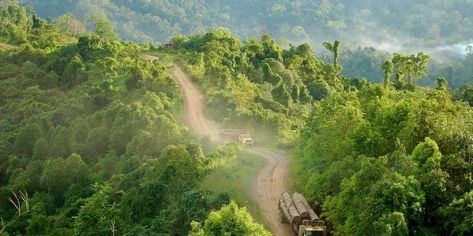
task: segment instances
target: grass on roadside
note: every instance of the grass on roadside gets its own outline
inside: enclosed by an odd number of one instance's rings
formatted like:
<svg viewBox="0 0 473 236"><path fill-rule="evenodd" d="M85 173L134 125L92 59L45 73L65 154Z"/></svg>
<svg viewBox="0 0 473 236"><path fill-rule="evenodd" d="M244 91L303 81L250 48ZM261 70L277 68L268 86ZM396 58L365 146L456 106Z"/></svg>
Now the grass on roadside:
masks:
<svg viewBox="0 0 473 236"><path fill-rule="evenodd" d="M205 177L202 183L202 189L206 189L210 190L215 194L228 193L233 200L239 205L247 208L258 223L263 223L262 216L257 203L251 200L250 195L251 179L256 176L258 172L265 164L265 160L258 156L249 153L245 151L238 153L238 157L223 167L214 170Z"/></svg>
<svg viewBox="0 0 473 236"><path fill-rule="evenodd" d="M9 50L7 49L12 49L16 48L16 46L0 42L0 51Z"/></svg>

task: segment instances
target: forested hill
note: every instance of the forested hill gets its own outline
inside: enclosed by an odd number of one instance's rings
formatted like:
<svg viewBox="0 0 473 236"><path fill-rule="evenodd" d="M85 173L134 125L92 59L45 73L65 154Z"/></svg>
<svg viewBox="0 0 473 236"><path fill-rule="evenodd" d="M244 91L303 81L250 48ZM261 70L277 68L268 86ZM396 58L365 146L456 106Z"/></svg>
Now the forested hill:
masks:
<svg viewBox="0 0 473 236"><path fill-rule="evenodd" d="M6 9L0 7L0 93L0 235L187 235L189 231L216 232L238 222L232 229L242 232L250 231L256 235L269 235L262 226L254 223L247 210L231 202L228 193L211 191L208 185L201 186L204 178L215 170L230 166L236 159L237 148L232 145L216 148L201 145L178 120L180 98L177 84L169 76L168 69L162 62L144 60L143 46L118 40L105 21L95 22L95 32L84 32L79 36L74 36L41 19L28 9L11 6Z"/></svg>
<svg viewBox="0 0 473 236"><path fill-rule="evenodd" d="M176 37L161 53L177 54L188 71L206 92L209 105L209 114L224 125L250 126L259 133L270 130L270 136L279 138L280 147L294 147L293 171L298 190L303 191L312 204L322 209L322 216L332 224L336 235L473 235L473 195L473 146L472 135L473 131L472 88L466 87L454 94L448 87L445 78L438 78L436 88L416 86L415 82L428 72L429 56L423 53L412 55L396 54L383 63L384 79L383 84L373 84L364 80L343 77L338 52L341 42L323 43L332 54L332 65L317 59L309 46L305 44L283 49L269 36L242 42L225 30L215 29L201 35ZM470 103L455 101L464 99Z"/></svg>
<svg viewBox="0 0 473 236"><path fill-rule="evenodd" d="M372 45L380 43L382 48L388 49L392 46L400 46L407 42L428 47L461 43L473 38L473 19L471 15L473 5L471 0L457 0L435 1L425 0L413 1L409 0L389 1L367 0L300 0L296 1L288 0L263 1L255 0L189 0L184 2L179 0L108 0L104 1L84 0L79 1L71 0L23 0L22 4L31 4L41 16L54 18L70 11L82 20L92 14L106 14L122 37L138 41L166 42L177 33L187 34L204 31L211 27L222 26L228 28L242 38L258 36L267 32L277 39L284 38L294 42L310 42L318 46L320 41L337 38L349 43Z"/></svg>
<svg viewBox="0 0 473 236"><path fill-rule="evenodd" d="M458 91L450 91L446 78L436 78L436 87L420 87L415 82L427 74L430 57L423 53L389 55L382 63L381 84L373 84L363 79L344 76L339 41L323 43L330 55L330 63L320 60L308 44L281 46L269 35L244 41L222 29L213 29L201 34L174 37L166 46L151 47L120 40L103 17L93 17L90 21L92 33L68 15L53 23L41 19L31 10L11 5L0 13L0 235L264 235L270 235L263 226L255 223L246 209L240 207L229 199L246 193L232 184L232 178L242 186L243 175L253 172L234 167L233 163L244 162L253 167L257 158L237 158L239 148L231 144L214 148L205 137L199 141L179 122L180 100L178 88L164 61L149 61L143 57L152 53L181 64L206 93L209 115L225 127L238 126L258 131L258 144L266 143L293 151L294 188L303 192L310 202L332 226L336 235L473 235L473 86L466 86ZM224 191L214 191L218 182ZM471 51L464 63L472 60Z"/></svg>

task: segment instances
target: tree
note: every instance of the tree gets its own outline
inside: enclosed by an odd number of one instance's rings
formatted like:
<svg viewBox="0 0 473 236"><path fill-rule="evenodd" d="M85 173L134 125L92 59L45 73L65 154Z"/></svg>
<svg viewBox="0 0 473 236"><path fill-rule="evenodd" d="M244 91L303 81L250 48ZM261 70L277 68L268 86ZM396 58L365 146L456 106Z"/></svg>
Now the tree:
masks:
<svg viewBox="0 0 473 236"><path fill-rule="evenodd" d="M398 212L395 212L384 215L374 223L375 231L375 235L382 235L401 236L408 235L408 224L405 219L405 215L402 213Z"/></svg>
<svg viewBox="0 0 473 236"><path fill-rule="evenodd" d="M265 57L266 59L271 58L277 61L282 62L283 58L282 57L283 52L282 48L278 46L274 40L268 35L263 35L261 40L264 50Z"/></svg>
<svg viewBox="0 0 473 236"><path fill-rule="evenodd" d="M416 55L405 55L398 53L394 53L392 60L393 65L396 72L397 80L400 82L404 82L412 86L413 81L419 79L423 76L427 74L428 68L428 63L430 60L430 56L421 52Z"/></svg>
<svg viewBox="0 0 473 236"><path fill-rule="evenodd" d="M39 126L35 123L31 124L28 124L21 129L18 135L15 140L14 147L15 150L20 154L27 156L31 156L33 153L33 149L37 139L39 138L41 134L41 130Z"/></svg>
<svg viewBox="0 0 473 236"><path fill-rule="evenodd" d="M237 236L241 235L250 236L267 236L271 235L270 232L266 231L263 226L256 223L254 221L249 213L246 208L239 208L235 202L231 202L229 205L223 206L220 210L211 212L208 217L205 221L203 229L204 235L209 236L216 236L220 235Z"/></svg>
<svg viewBox="0 0 473 236"><path fill-rule="evenodd" d="M61 82L62 82L69 85L73 84L77 84L81 82L85 79L85 75L84 73L85 69L85 65L83 64L82 60L78 54L77 53L70 61L65 67L65 68L64 72L60 78Z"/></svg>
<svg viewBox="0 0 473 236"><path fill-rule="evenodd" d="M85 141L84 149L85 155L87 161L95 161L99 158L98 157L106 153L108 149L109 145L109 130L106 129L106 127L97 127L99 128L92 129L89 133L86 140Z"/></svg>
<svg viewBox="0 0 473 236"><path fill-rule="evenodd" d="M51 148L47 140L43 138L40 138L35 142L33 150L33 154L32 158L35 159L39 160L43 160L49 157L50 157L51 152Z"/></svg>
<svg viewBox="0 0 473 236"><path fill-rule="evenodd" d="M79 186L83 186L87 184L88 180L88 175L89 169L80 156L76 154L72 154L66 159L59 158L48 160L45 166L42 174L40 180L45 189L47 189L51 194L60 199L72 184L78 184Z"/></svg>
<svg viewBox="0 0 473 236"><path fill-rule="evenodd" d="M292 98L290 94L287 89L286 85L282 83L271 91L272 95L275 100L280 103L286 107L290 107L290 106L292 102Z"/></svg>
<svg viewBox="0 0 473 236"><path fill-rule="evenodd" d="M473 191L470 191L462 196L461 198L455 199L447 206L441 209L441 214L446 217L446 222L445 220L444 225L449 226L453 228L452 235L473 235Z"/></svg>
<svg viewBox="0 0 473 236"><path fill-rule="evenodd" d="M56 24L61 31L67 32L72 35L74 36L78 36L86 33L87 31L86 27L84 26L82 22L75 18L75 16L69 13L61 16L56 20Z"/></svg>
<svg viewBox="0 0 473 236"><path fill-rule="evenodd" d="M325 42L324 41L323 46L333 54L333 65L336 70L340 69L339 68L339 55L340 41L336 40L333 44L329 42Z"/></svg>
<svg viewBox="0 0 473 236"><path fill-rule="evenodd" d="M60 157L64 157L71 154L70 139L70 130L65 127L59 125L59 126L56 127L52 133L50 147L53 155L56 156Z"/></svg>
<svg viewBox="0 0 473 236"><path fill-rule="evenodd" d="M313 80L308 89L310 94L314 99L315 100L319 101L327 97L333 93L334 92L335 92L333 88L324 80L322 79Z"/></svg>
<svg viewBox="0 0 473 236"><path fill-rule="evenodd" d="M113 189L107 185L95 185L96 191L94 195L87 199L85 203L81 208L74 222L74 233L77 235L115 235L122 225L122 221L119 217L119 206L116 201Z"/></svg>
<svg viewBox="0 0 473 236"><path fill-rule="evenodd" d="M90 20L94 27L95 28L94 33L104 40L113 40L117 39L117 35L114 31L110 23L105 15L95 15L97 16L93 16Z"/></svg>
<svg viewBox="0 0 473 236"><path fill-rule="evenodd" d="M272 84L275 86L277 86L282 83L282 79L279 75L274 73L271 67L268 63L264 63L262 66L262 69L265 77L264 81Z"/></svg>
<svg viewBox="0 0 473 236"><path fill-rule="evenodd" d="M473 85L469 84L465 84L456 92L455 97L458 100L464 101L468 103L469 105L473 107Z"/></svg>
<svg viewBox="0 0 473 236"><path fill-rule="evenodd" d="M441 77L437 78L437 88L438 90L442 90L446 91L448 87L448 82L446 78L444 77Z"/></svg>
<svg viewBox="0 0 473 236"><path fill-rule="evenodd" d="M390 84L390 79L392 75L393 69L394 71L394 66L391 60L387 60L382 66L382 70L384 71L385 78L384 76L384 87L387 88Z"/></svg>

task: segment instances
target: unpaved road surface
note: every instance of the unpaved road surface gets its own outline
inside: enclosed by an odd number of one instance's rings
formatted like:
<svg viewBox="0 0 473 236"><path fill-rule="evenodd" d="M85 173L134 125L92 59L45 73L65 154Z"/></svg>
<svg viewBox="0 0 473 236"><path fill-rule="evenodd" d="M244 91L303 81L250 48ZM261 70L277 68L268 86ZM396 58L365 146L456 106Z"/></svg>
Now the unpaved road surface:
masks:
<svg viewBox="0 0 473 236"><path fill-rule="evenodd" d="M275 236L288 236L292 234L288 225L279 223L278 204L279 196L286 191L289 162L288 158L281 153L262 148L254 148L248 151L260 156L266 160L266 164L255 176L251 181L250 196L258 204L266 224ZM183 72L181 68L175 66L172 74L178 83L183 94L184 104L184 120L189 127L199 136L207 135L215 142L220 142L218 135L218 125L214 122L207 118L204 96L201 90L193 84L188 75Z"/></svg>
<svg viewBox="0 0 473 236"><path fill-rule="evenodd" d="M183 94L184 104L184 111L183 118L185 122L197 135L202 136L209 136L213 142L219 142L218 131L218 125L214 122L208 119L205 114L206 108L203 94L199 88L193 84L187 74L183 72L181 68L175 65L173 72L173 76L177 81L180 87Z"/></svg>
<svg viewBox="0 0 473 236"><path fill-rule="evenodd" d="M255 148L249 151L266 159L266 164L258 173L256 177L252 182L251 193L251 198L258 203L266 225L270 228L273 234L279 236L292 235L289 226L285 224L281 224L279 220L278 204L278 200L282 193L286 191L289 165L289 159L281 153L261 148Z"/></svg>

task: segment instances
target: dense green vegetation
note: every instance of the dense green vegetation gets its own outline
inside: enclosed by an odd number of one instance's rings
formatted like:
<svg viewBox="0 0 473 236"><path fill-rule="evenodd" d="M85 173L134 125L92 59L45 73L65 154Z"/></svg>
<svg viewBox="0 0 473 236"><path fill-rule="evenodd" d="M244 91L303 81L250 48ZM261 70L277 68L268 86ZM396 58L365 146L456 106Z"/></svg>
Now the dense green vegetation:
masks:
<svg viewBox="0 0 473 236"><path fill-rule="evenodd" d="M403 88L370 84L362 84L356 90L337 93L316 104L301 132L295 160L295 168L300 186L312 201L323 207L323 215L334 225L336 232L345 235L410 235L469 235L473 233L471 200L473 185L472 177L473 169L472 149L473 111L468 104L453 102L451 93L441 86L435 89L409 86Z"/></svg>
<svg viewBox="0 0 473 236"><path fill-rule="evenodd" d="M10 6L0 11L0 187L0 235L187 235L269 235L264 228L254 222L246 209L238 207L230 198L240 201L242 188L232 180L249 175L249 165L257 167L257 160L237 159L238 148L231 145L216 148L204 142L202 146L178 120L180 101L177 85L169 76L167 64L145 60L143 50L174 58L183 65L205 92L208 100L210 116L225 126L254 130L258 138L288 148L295 147L294 170L298 186L331 224L337 235L473 235L473 86L464 84L471 79L471 49L465 59L456 63L437 66L428 74L430 57L424 53L383 55L372 48L344 49L339 41L322 43L329 56L324 60L318 59L308 44L281 46L269 36L241 41L226 30L217 28L202 34L173 37L170 44L155 49L119 40L103 13L117 23L135 17L134 23L116 25L121 36L137 40L154 40L149 36L159 31L154 41L165 41L175 32L191 32L215 25L249 24L240 35L254 35L252 23L262 19L270 23L267 27L277 35L290 30L298 40L323 31L334 37L362 17L378 22L399 22L396 30L386 26L387 32L407 32L427 44L440 40L446 43L471 37L460 25L471 25L471 20L464 17L471 8L471 1L429 1L388 3L376 1L282 1L275 3L260 1L192 1L182 7L171 1L30 1L43 14L54 17L63 11L73 11L83 18L93 7L100 6L84 23L69 14L48 22L39 18L32 10ZM424 76L437 83L431 88L418 86ZM228 177L228 194L215 178ZM442 21L445 11L452 11L453 16ZM354 29L366 33L369 27L361 25ZM453 79L450 84L459 91L450 91L446 78ZM234 170L236 164L248 168ZM155 19L153 12L165 15ZM260 11L249 17L243 16L254 11ZM304 19L315 14L314 21ZM380 83L368 83L364 77ZM304 32L300 37L293 32Z"/></svg>
<svg viewBox="0 0 473 236"><path fill-rule="evenodd" d="M207 215L230 201L227 193L216 194L201 186L202 179L214 170L225 166L229 157L238 151L235 147L229 146L216 149L203 149L175 117L179 112L179 92L176 83L169 77L167 67L159 62L151 62L143 59L142 46L117 40L106 21L99 19L94 22L95 33L84 32L78 36L70 32L63 32L55 26L37 18L34 13L24 8L11 7L0 10L0 39L5 42L17 44L19 48L7 45L0 54L0 195L0 235L109 235L117 234L146 235L184 235L191 230L191 221L198 221L217 226L214 212L206 222ZM244 219L249 225L245 232L265 232L262 227L254 223L247 214ZM241 217L239 210L224 213L225 217ZM238 209L232 203L226 209Z"/></svg>
<svg viewBox="0 0 473 236"><path fill-rule="evenodd" d="M281 144L290 146L296 137L297 129L302 126L303 118L309 114L313 101L320 100L336 91L343 90L344 85L339 74L339 65L329 65L320 60L316 59L309 45L305 44L284 49L277 45L273 39L268 36L241 42L227 31L220 29L214 29L203 35L194 35L189 37L179 36L172 39L172 49L163 49L163 52L180 53L180 58L184 58L188 71L193 77L205 90L209 104L209 114L216 120L225 126L254 128L258 130L255 134L268 137L280 137Z"/></svg>
<svg viewBox="0 0 473 236"><path fill-rule="evenodd" d="M203 228L196 222L192 222L192 231L188 234L191 236L202 236L237 235L260 236L267 236L272 235L267 231L260 225L253 223L251 216L245 208L239 208L233 201L231 203L221 208L220 210L211 212L208 217L205 221Z"/></svg>
<svg viewBox="0 0 473 236"><path fill-rule="evenodd" d="M339 59L340 42L323 43L331 54L331 65L317 59L308 45L292 46L288 49L282 49L269 37L241 42L224 30L216 29L205 34L186 37L180 36L173 39L170 48L163 48L162 52L178 52L195 80L202 85L207 94L211 114L218 120L228 125L242 124L258 128L258 132L277 127L281 144L291 145L294 140L292 134L298 133L294 172L300 189L307 195L313 204L322 208L322 214L335 228L335 233L343 235L434 235L441 234L468 235L472 233L471 218L473 212L470 204L473 185L471 176L473 172L471 145L473 110L467 103L457 102L456 99L471 101L472 88L466 87L455 94L449 90L445 79L439 77L435 88L419 87L415 83L428 74L430 56L423 53L408 55L396 53L379 65L381 84L373 84L361 79L343 77Z"/></svg>

